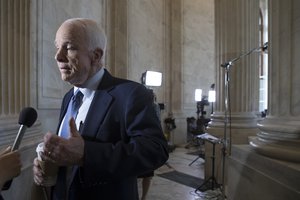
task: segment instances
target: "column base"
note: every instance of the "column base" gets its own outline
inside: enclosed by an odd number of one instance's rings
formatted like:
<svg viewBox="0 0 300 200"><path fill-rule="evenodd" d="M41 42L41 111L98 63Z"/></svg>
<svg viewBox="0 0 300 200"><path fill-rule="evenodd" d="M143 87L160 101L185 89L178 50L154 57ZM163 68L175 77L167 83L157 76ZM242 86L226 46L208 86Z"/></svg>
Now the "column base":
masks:
<svg viewBox="0 0 300 200"><path fill-rule="evenodd" d="M282 119L277 117L269 116L263 120L259 121L258 124L259 131L255 137L250 137L249 140L250 145L259 153L277 159L300 163L300 128L299 124L300 122L298 119L290 118L284 118Z"/></svg>
<svg viewBox="0 0 300 200"><path fill-rule="evenodd" d="M249 137L249 142L255 151L261 154L269 157L292 162L300 163L300 141L298 140L284 141L278 141L274 142L266 141L263 140L258 137Z"/></svg>
<svg viewBox="0 0 300 200"><path fill-rule="evenodd" d="M300 165L296 163L292 163L269 158L256 153L249 145L233 145L232 152L228 159L228 184L227 197L231 200L272 200L279 200L286 199L293 200L300 199L300 186L299 182L300 178Z"/></svg>

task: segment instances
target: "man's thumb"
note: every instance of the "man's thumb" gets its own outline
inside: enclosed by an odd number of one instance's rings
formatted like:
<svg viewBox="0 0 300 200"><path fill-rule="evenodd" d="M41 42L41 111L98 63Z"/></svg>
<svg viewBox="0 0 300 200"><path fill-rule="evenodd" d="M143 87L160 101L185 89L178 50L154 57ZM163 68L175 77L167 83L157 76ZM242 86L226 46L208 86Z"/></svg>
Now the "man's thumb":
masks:
<svg viewBox="0 0 300 200"><path fill-rule="evenodd" d="M77 137L79 134L77 130L76 124L74 118L72 117L69 122L70 132L70 137Z"/></svg>

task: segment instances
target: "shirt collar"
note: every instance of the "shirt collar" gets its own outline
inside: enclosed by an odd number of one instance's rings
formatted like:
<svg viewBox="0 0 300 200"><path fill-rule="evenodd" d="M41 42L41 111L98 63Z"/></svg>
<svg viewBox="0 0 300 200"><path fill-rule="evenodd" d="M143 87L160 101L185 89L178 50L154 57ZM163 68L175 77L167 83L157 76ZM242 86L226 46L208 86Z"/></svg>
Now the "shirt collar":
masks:
<svg viewBox="0 0 300 200"><path fill-rule="evenodd" d="M82 85L84 86L79 88L75 86L73 92L75 93L78 88L84 95L86 97L90 96L97 88L99 85L103 77L104 73L104 67L103 67L89 79Z"/></svg>

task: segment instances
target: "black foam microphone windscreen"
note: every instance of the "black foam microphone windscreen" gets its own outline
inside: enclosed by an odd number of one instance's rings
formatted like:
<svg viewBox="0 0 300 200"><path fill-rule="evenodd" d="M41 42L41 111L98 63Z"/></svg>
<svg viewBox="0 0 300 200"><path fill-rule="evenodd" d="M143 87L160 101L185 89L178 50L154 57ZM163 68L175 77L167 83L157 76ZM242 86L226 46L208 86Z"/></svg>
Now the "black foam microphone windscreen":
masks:
<svg viewBox="0 0 300 200"><path fill-rule="evenodd" d="M33 125L37 118L37 113L35 109L31 107L27 107L25 108L21 111L19 115L19 119L18 123L21 125L26 125L27 127L31 127Z"/></svg>

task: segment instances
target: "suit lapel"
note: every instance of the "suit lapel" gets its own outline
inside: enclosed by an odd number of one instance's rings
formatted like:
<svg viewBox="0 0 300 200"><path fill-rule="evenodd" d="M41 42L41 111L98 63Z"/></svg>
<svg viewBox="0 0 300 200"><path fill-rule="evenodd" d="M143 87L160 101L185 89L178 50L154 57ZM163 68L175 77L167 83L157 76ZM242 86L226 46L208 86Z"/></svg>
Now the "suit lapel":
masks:
<svg viewBox="0 0 300 200"><path fill-rule="evenodd" d="M105 70L105 72L101 82L100 83L98 88L95 93L94 97L92 101L83 126L82 128L81 135L85 138L94 138L98 132L108 111L108 110L111 105L114 98L110 95L109 91L113 89L115 85L119 83L120 79L117 79L113 77ZM74 180L73 179L78 168L78 166L74 166L71 180Z"/></svg>
<svg viewBox="0 0 300 200"><path fill-rule="evenodd" d="M84 125L82 129L82 133L81 133L83 137L93 138L97 132L97 131L101 125L110 106L113 99L111 95L109 95L106 91L98 90L95 93L95 94L94 98L91 104L85 120Z"/></svg>

